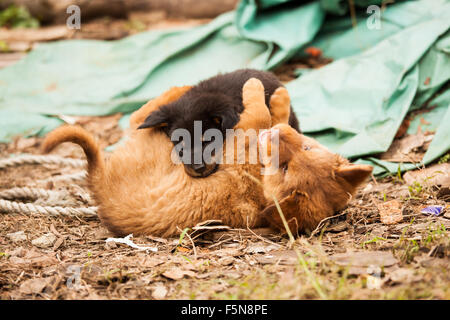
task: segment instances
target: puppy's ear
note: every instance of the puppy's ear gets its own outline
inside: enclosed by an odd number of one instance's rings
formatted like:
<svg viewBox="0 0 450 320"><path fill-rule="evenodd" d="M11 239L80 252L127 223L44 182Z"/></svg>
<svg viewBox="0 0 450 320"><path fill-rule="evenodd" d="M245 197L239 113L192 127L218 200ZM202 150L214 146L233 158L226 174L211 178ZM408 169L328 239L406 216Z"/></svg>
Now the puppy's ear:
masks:
<svg viewBox="0 0 450 320"><path fill-rule="evenodd" d="M226 109L219 111L212 115L212 117L213 121L220 125L222 129L222 130L231 129L238 123L239 119L239 114L232 108L226 108Z"/></svg>
<svg viewBox="0 0 450 320"><path fill-rule="evenodd" d="M372 173L373 167L369 165L362 165L351 164L345 165L339 167L335 172L336 176L338 176L342 178L348 183L355 188L358 186Z"/></svg>
<svg viewBox="0 0 450 320"><path fill-rule="evenodd" d="M138 129L152 128L159 127L164 127L168 126L169 122L169 117L165 111L164 113L164 111L160 109L153 112L145 119L144 123L139 126Z"/></svg>

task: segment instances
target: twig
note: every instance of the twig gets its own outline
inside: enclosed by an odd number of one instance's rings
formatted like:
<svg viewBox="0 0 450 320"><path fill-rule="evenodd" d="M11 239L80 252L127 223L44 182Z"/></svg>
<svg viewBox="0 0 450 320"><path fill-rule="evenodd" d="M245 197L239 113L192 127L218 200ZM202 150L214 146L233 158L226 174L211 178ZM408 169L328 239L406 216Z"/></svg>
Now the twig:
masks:
<svg viewBox="0 0 450 320"><path fill-rule="evenodd" d="M308 240L312 238L318 231L321 227L322 228L324 222L332 219L346 214L346 212L344 211L338 214L333 216L327 217L321 220L318 225L315 229L311 234Z"/></svg>

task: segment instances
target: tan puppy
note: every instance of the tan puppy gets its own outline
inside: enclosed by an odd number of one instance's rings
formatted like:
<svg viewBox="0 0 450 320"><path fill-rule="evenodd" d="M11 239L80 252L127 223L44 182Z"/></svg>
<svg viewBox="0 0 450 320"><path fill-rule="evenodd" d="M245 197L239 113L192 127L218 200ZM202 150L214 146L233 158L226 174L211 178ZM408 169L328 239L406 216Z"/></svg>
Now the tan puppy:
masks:
<svg viewBox="0 0 450 320"><path fill-rule="evenodd" d="M371 173L373 168L368 165L358 165L350 164L348 160L338 155L333 153L313 139L300 134L288 125L279 123L269 130L260 134L259 142L269 155L274 148L278 148L279 154L276 168L272 168L274 161L270 156L267 160L266 167L273 169L273 174L264 176L263 183L267 198L276 197L292 232L298 231L313 230L322 219L332 215L337 211L343 209L354 194L357 188ZM273 200L271 204L263 212L264 216L269 220L271 224L284 231L284 226Z"/></svg>

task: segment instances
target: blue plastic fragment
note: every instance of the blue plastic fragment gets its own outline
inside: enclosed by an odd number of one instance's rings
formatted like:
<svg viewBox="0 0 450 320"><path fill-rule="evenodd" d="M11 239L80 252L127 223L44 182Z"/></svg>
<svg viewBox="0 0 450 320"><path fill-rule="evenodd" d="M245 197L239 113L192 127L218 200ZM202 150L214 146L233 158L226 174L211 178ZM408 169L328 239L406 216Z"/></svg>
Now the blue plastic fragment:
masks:
<svg viewBox="0 0 450 320"><path fill-rule="evenodd" d="M438 216L443 212L444 206L436 205L432 205L434 206L429 206L421 210L421 213L433 215Z"/></svg>

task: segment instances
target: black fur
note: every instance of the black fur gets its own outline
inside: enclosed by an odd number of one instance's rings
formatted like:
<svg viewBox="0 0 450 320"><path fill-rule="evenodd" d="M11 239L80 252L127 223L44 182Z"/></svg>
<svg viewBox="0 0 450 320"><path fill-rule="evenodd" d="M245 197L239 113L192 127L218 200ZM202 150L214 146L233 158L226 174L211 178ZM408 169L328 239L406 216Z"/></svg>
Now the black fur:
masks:
<svg viewBox="0 0 450 320"><path fill-rule="evenodd" d="M139 128L161 127L166 132L169 137L175 129L183 128L189 131L192 137L194 137L194 121L202 121L202 133L211 128L215 128L221 130L224 135L227 129L232 129L239 121L240 115L244 109L242 102L242 89L245 82L251 78L256 78L261 81L265 89L265 95L266 105L270 107L269 102L271 96L276 89L282 85L276 77L272 73L249 69L242 69L230 73L218 75L206 80L202 81L191 89L179 99L172 103L163 106L150 114ZM300 133L299 123L291 107L289 124ZM203 168L193 169L198 172L200 176L206 176L210 174L202 174ZM192 148L192 152L196 151Z"/></svg>

